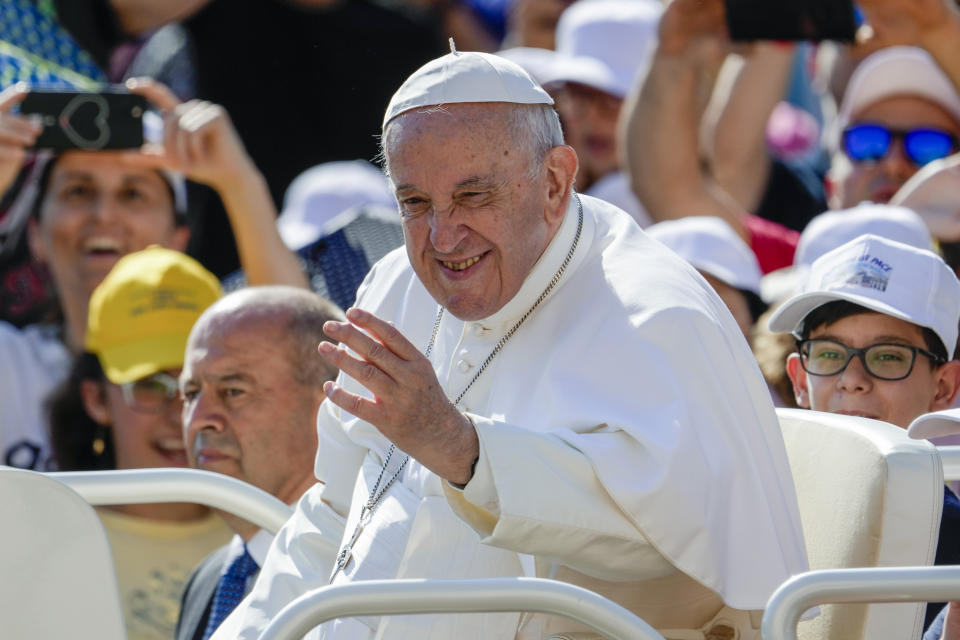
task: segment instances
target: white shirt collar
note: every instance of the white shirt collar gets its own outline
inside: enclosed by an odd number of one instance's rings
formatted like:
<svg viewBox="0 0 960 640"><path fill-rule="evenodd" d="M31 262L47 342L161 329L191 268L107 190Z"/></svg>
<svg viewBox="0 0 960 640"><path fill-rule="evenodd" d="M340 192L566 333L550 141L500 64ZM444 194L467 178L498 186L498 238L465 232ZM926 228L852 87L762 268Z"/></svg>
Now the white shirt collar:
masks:
<svg viewBox="0 0 960 640"><path fill-rule="evenodd" d="M259 567L263 567L269 548L272 543L274 536L268 532L262 529L258 529L257 531L246 544L247 550ZM232 561L243 553L244 542L240 536L236 534L231 539L225 566L229 566Z"/></svg>

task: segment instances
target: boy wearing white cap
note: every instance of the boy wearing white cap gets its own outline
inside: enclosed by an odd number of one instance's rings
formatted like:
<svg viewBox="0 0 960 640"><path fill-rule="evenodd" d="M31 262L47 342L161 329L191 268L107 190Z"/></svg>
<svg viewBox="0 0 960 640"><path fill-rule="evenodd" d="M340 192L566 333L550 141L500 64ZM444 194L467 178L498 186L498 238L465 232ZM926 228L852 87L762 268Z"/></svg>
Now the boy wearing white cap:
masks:
<svg viewBox="0 0 960 640"><path fill-rule="evenodd" d="M872 235L862 236L816 259L801 293L786 301L769 320L772 331L793 332L798 340L798 352L788 357L788 368L800 406L817 410L863 416L885 421L906 428L914 418L924 413L950 407L960 387L960 362L952 361L960 317L960 281L936 254Z"/></svg>
<svg viewBox="0 0 960 640"><path fill-rule="evenodd" d="M788 356L787 367L799 407L884 421L905 428L921 414L951 407L960 387L960 362L953 360L960 318L960 283L951 270L935 253L872 235L864 235L814 260L803 291L786 301L769 319L772 331L792 332L797 339L797 352ZM960 504L950 489L945 489L941 536L936 555L936 564L960 564ZM928 607L928 624L937 608Z"/></svg>

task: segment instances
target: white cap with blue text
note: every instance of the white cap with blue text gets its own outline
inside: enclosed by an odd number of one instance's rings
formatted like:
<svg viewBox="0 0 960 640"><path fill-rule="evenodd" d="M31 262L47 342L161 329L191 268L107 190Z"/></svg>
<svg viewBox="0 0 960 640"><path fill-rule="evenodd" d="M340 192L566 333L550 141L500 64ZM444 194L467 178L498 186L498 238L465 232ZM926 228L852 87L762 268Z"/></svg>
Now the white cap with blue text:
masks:
<svg viewBox="0 0 960 640"><path fill-rule="evenodd" d="M952 357L957 339L960 316L960 280L936 253L867 233L823 255L812 264L808 277L800 293L787 300L770 318L769 327L774 332L795 332L808 314L822 305L839 300L846 300L871 310L931 329L943 342L947 352Z"/></svg>
<svg viewBox="0 0 960 640"><path fill-rule="evenodd" d="M478 52L458 52L451 37L451 53L428 62L412 74L393 95L384 116L383 130L393 118L413 109L458 103L495 102L522 104L553 104L553 99L532 77L517 64L497 55Z"/></svg>

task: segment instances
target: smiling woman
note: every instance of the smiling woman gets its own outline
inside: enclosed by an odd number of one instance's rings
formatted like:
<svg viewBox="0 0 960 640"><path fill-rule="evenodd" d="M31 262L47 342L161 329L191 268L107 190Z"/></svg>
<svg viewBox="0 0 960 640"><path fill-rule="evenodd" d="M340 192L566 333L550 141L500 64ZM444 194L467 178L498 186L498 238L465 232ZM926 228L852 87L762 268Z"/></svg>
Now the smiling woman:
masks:
<svg viewBox="0 0 960 640"><path fill-rule="evenodd" d="M297 259L284 245L275 227L276 212L263 178L247 154L226 112L220 106L197 100L182 105L167 88L146 79L127 82L127 90L144 96L163 116L162 140L124 151L67 151L47 162L36 185L32 215L27 228L31 253L49 274L61 316L56 323L17 329L0 321L0 403L6 410L0 418L0 464L38 469L56 466L50 456L44 403L52 390L69 372L71 357L83 350L89 299L94 289L124 255L156 245L183 252L187 244L185 177L213 188L223 201L234 233L241 262L250 284L285 284L304 287L308 284ZM7 192L36 141L42 127L12 110L30 91L19 84L0 93L0 193Z"/></svg>

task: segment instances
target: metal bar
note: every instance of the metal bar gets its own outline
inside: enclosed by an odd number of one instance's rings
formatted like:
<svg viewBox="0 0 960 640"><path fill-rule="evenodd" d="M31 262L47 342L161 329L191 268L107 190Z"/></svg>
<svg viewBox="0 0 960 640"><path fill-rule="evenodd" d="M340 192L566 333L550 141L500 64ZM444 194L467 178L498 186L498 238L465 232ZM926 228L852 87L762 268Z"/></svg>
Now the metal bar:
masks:
<svg viewBox="0 0 960 640"><path fill-rule="evenodd" d="M797 625L802 614L810 608L820 604L835 603L930 602L960 600L960 565L931 567L862 568L813 571L794 576L779 587L769 600L762 621L762 637L766 640L797 640Z"/></svg>
<svg viewBox="0 0 960 640"><path fill-rule="evenodd" d="M232 513L275 534L292 514L292 509L274 496L252 485L223 474L191 469L139 469L126 470L75 472L53 472L45 474L69 486L91 504L101 505L184 502L197 503Z"/></svg>
<svg viewBox="0 0 960 640"><path fill-rule="evenodd" d="M947 481L951 481L960 480L960 446L936 446L937 451L940 456L943 468L944 478Z"/></svg>
<svg viewBox="0 0 960 640"><path fill-rule="evenodd" d="M315 627L330 619L363 615L391 615L528 611L563 616L594 629L610 640L664 640L663 636L641 619L622 607L588 590L562 582L533 578L497 578L470 580L377 580L322 587L304 594L286 606L270 623L260 636L260 640L289 640L298 639Z"/></svg>

